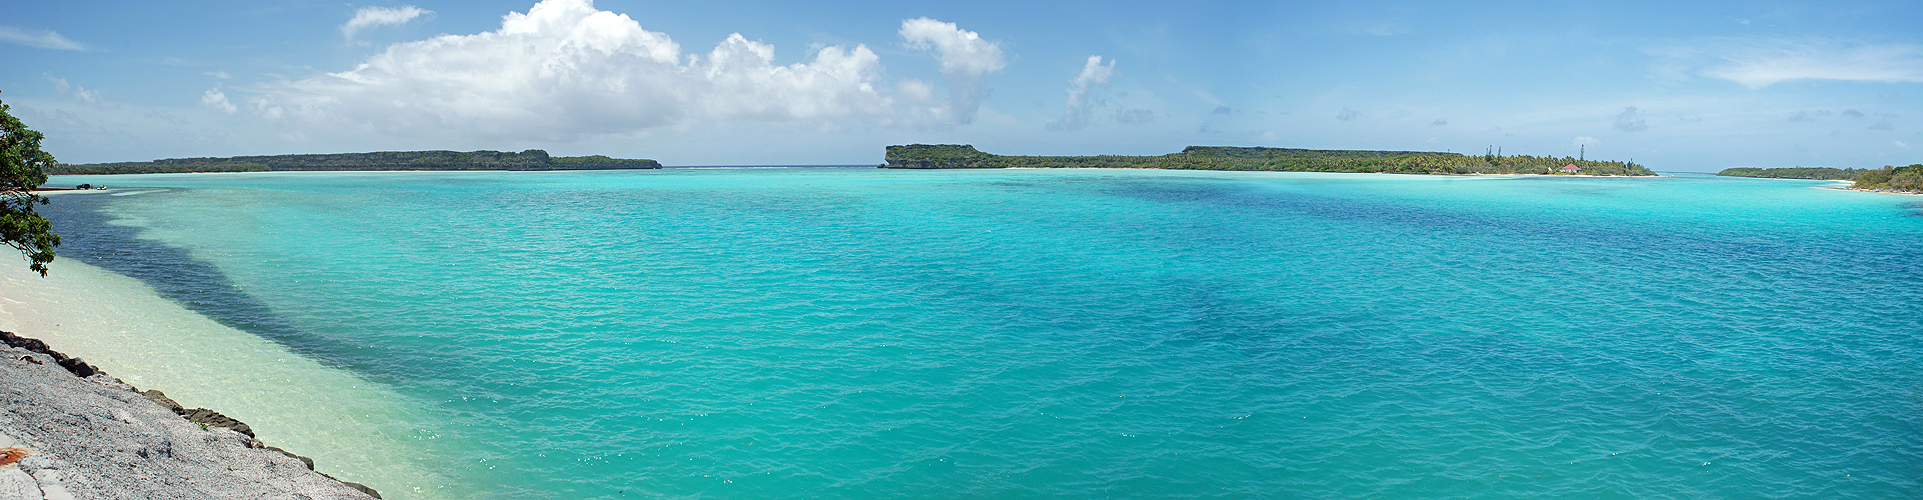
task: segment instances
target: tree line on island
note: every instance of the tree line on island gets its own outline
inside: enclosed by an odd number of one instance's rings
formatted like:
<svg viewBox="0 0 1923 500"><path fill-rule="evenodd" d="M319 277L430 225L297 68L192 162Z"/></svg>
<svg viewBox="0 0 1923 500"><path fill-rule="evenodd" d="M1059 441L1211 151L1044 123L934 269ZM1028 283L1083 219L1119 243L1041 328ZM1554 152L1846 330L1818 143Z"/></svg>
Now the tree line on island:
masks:
<svg viewBox="0 0 1923 500"><path fill-rule="evenodd" d="M1559 158L1522 155L1501 155L1491 151L1479 156L1437 152L1297 149L1287 148L1188 146L1182 152L1156 156L1099 155L1095 156L1004 156L982 152L969 145L914 145L887 146L883 168L919 169L990 168L1134 168L1157 169L1433 174L1510 174L1636 176L1655 176L1654 172L1634 162L1601 161L1566 157Z"/></svg>
<svg viewBox="0 0 1923 500"><path fill-rule="evenodd" d="M436 171L459 170L549 171L556 170L658 169L662 166L652 159L619 159L602 156L555 157L542 150L532 149L517 153L492 151L457 152L453 151L421 151L290 155L163 159L149 162L129 162L74 165L52 164L45 169L49 175L92 175L115 174L289 171Z"/></svg>
<svg viewBox="0 0 1923 500"><path fill-rule="evenodd" d="M1776 168L1742 167L1726 169L1716 175L1723 176L1796 179L1853 181L1852 189L1895 192L1923 193L1923 164L1913 164L1904 167L1886 166L1880 169L1869 169L1818 167L1798 167Z"/></svg>

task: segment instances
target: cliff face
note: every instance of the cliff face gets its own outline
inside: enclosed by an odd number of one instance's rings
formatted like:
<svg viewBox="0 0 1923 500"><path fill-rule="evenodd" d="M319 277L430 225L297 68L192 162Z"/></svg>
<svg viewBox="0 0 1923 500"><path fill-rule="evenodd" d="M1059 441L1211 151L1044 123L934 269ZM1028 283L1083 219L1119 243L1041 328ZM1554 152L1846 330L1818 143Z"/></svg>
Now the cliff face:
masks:
<svg viewBox="0 0 1923 500"><path fill-rule="evenodd" d="M994 168L1006 168L994 161L997 156L978 151L970 145L933 145L916 144L891 146L886 147L885 164L882 168L919 169Z"/></svg>
<svg viewBox="0 0 1923 500"><path fill-rule="evenodd" d="M468 152L442 151L418 151L261 156L246 156L227 158L181 158L150 161L57 166L48 169L48 175L219 172L302 171L435 171L468 170L517 171L634 169L658 169L662 166L653 160L609 158L605 156L553 157L543 150L528 150L517 153L484 150Z"/></svg>
<svg viewBox="0 0 1923 500"><path fill-rule="evenodd" d="M635 159L619 159L598 155L575 157L551 157L546 166L546 170L600 170L623 169L658 169L663 167L655 160Z"/></svg>

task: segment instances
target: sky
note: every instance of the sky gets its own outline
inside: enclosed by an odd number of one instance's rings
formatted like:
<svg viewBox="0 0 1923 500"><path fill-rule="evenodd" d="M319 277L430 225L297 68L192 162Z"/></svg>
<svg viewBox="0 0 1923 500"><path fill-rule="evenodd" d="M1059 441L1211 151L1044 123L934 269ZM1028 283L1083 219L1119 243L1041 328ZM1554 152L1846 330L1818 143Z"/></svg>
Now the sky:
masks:
<svg viewBox="0 0 1923 500"><path fill-rule="evenodd" d="M887 144L971 144L988 153L1016 155L1160 155L1191 145L1471 152L1498 146L1504 153L1635 161L1659 171L1710 172L1734 166L1824 166L1870 168L1923 162L1923 2L1348 2L781 2L593 0L334 2L166 2L27 2L9 6L0 29L0 103L47 139L42 148L69 164L191 157L416 150L545 150L552 154L656 159L669 166L879 164Z"/></svg>

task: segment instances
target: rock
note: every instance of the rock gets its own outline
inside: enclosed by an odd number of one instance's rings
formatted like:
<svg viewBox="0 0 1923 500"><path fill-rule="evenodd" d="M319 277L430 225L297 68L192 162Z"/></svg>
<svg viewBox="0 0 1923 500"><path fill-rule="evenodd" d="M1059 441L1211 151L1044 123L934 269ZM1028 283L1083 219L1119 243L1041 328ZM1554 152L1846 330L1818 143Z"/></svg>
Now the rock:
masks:
<svg viewBox="0 0 1923 500"><path fill-rule="evenodd" d="M149 390L145 391L139 391L142 395L179 415L186 415L184 407L165 395L162 391L156 390Z"/></svg>
<svg viewBox="0 0 1923 500"><path fill-rule="evenodd" d="M141 391L47 347L43 342L0 332L0 403L0 447L17 446L34 450L34 454L12 465L0 466L0 500L80 498L221 499L351 499L380 498L367 486L340 481L313 471L313 460L263 445L245 424L207 408L186 409L159 391ZM57 363L32 363L29 359L54 359Z"/></svg>
<svg viewBox="0 0 1923 500"><path fill-rule="evenodd" d="M55 360L55 362L76 376L84 378L100 373L98 369L76 358L71 358L62 353L52 350L42 341L36 339L21 337L10 332L0 331L0 343L34 352L43 354ZM27 360L36 364L41 364L36 360ZM24 359L31 356L23 356Z"/></svg>
<svg viewBox="0 0 1923 500"><path fill-rule="evenodd" d="M206 408L196 408L191 410L186 410L184 416L188 421L203 424L210 427L225 427L250 437L256 437L251 427L244 423L220 413Z"/></svg>

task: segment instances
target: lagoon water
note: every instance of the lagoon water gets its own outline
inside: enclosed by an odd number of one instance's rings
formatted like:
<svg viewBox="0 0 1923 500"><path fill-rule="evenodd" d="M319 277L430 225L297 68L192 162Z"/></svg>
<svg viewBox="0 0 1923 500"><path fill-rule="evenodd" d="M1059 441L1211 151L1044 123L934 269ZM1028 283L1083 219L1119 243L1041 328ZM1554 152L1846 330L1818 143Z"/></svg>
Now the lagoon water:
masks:
<svg viewBox="0 0 1923 500"><path fill-rule="evenodd" d="M430 451L321 462L321 470L368 482L392 498L1510 498L1918 498L1923 488L1923 198L1817 189L1827 183L1683 175L1637 179L1081 170L897 171L863 167L543 173L302 173L55 177L54 184L106 183L112 192L61 195L47 209L68 241L60 255L143 281L182 311L270 341L359 386L334 389L388 407L377 438ZM289 395L306 406L259 401L258 419L292 421L346 411ZM287 437L312 452L379 449L360 434ZM241 377L259 368L243 361L224 368Z"/></svg>

